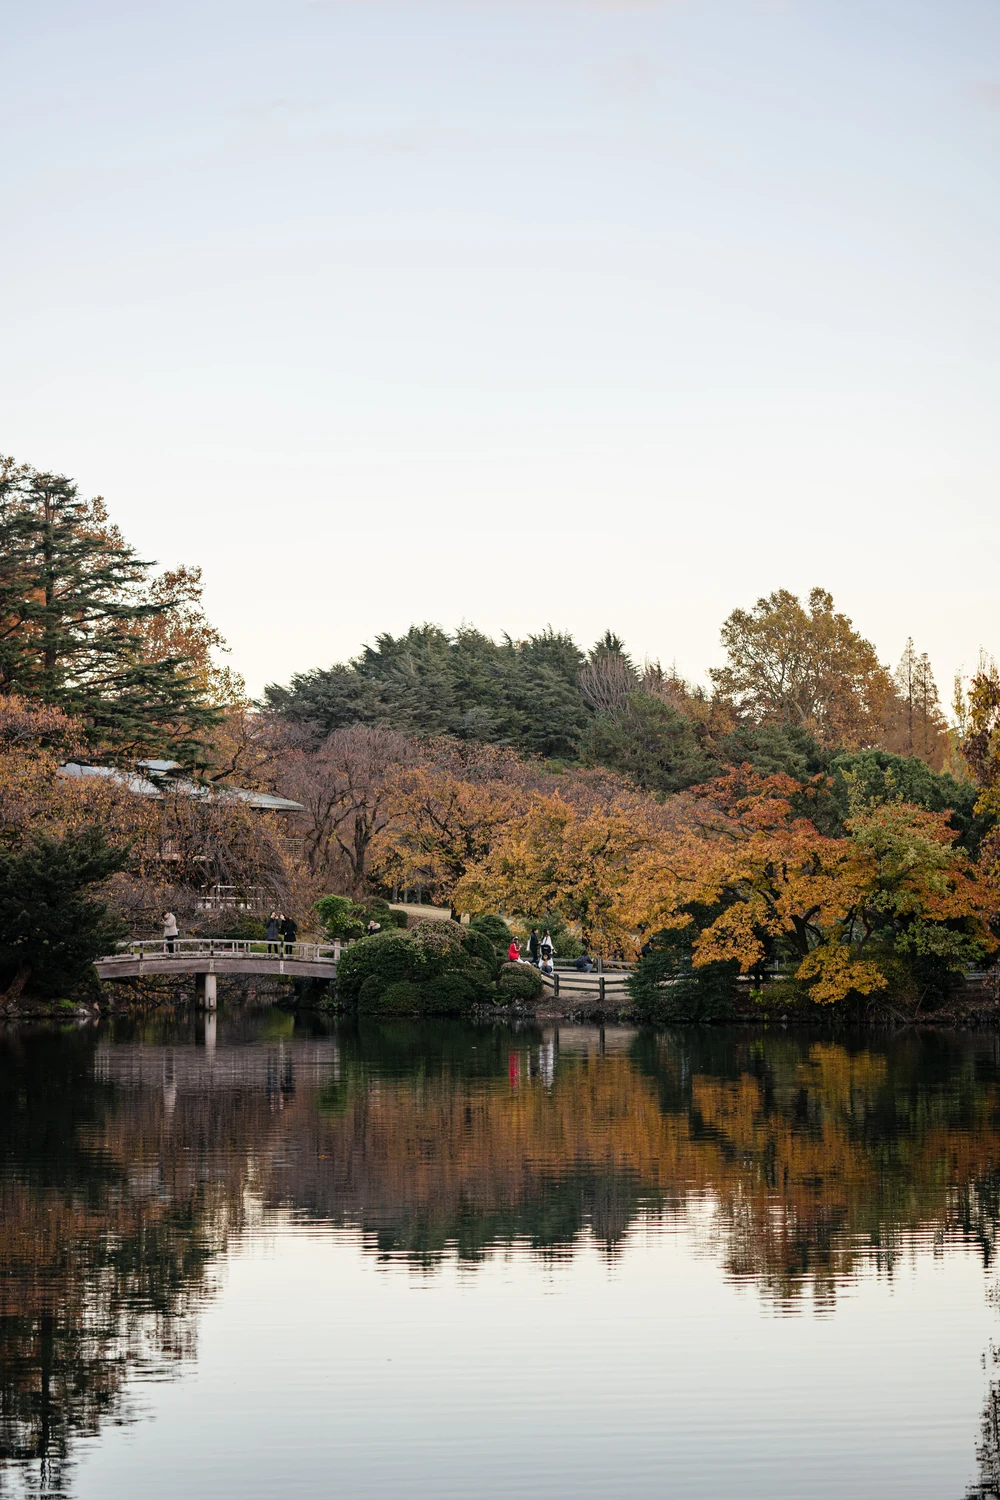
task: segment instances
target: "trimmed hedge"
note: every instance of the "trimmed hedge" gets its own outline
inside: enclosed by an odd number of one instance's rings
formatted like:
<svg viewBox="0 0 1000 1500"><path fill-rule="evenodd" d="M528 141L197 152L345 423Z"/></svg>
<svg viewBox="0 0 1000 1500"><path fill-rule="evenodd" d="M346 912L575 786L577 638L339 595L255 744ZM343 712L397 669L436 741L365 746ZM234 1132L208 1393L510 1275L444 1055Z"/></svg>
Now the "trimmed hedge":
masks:
<svg viewBox="0 0 1000 1500"><path fill-rule="evenodd" d="M494 952L484 938L455 923L423 921L410 931L393 930L358 941L342 955L338 971L338 992L346 999L355 1001L361 1014L453 1015L465 1012L473 1005L492 998L496 964Z"/></svg>
<svg viewBox="0 0 1000 1500"><path fill-rule="evenodd" d="M503 964L499 973L498 988L503 999L531 1001L541 993L544 986L540 972L531 965L515 962Z"/></svg>
<svg viewBox="0 0 1000 1500"><path fill-rule="evenodd" d="M498 915L484 914L473 918L470 924L470 929L484 936L498 953L506 955L513 937L512 931L506 922Z"/></svg>

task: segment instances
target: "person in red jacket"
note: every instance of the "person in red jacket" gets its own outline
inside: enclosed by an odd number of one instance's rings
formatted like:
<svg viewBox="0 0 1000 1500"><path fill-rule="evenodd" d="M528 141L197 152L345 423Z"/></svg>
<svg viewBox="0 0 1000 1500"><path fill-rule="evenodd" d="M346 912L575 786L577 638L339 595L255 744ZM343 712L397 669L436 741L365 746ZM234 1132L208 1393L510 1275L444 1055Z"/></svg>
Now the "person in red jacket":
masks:
<svg viewBox="0 0 1000 1500"><path fill-rule="evenodd" d="M520 959L520 950L516 939L512 939L508 952L508 962L518 962Z"/></svg>

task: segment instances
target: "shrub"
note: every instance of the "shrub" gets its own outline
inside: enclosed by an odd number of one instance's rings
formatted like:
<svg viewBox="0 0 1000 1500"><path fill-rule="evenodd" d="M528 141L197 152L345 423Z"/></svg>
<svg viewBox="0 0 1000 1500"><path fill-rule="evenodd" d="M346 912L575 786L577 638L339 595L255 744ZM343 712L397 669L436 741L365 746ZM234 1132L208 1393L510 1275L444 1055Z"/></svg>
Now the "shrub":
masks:
<svg viewBox="0 0 1000 1500"><path fill-rule="evenodd" d="M511 929L501 916L490 914L483 914L473 918L470 924L470 930L483 935L490 943L494 949L504 954L508 951L513 935Z"/></svg>
<svg viewBox="0 0 1000 1500"><path fill-rule="evenodd" d="M502 999L532 1001L541 993L544 986L540 971L529 965L515 962L504 964L501 968L498 981L498 989Z"/></svg>
<svg viewBox="0 0 1000 1500"><path fill-rule="evenodd" d="M427 975L428 965L424 952L408 934L394 930L365 938L353 944L341 957L337 973L338 993L349 999L359 999L364 984L370 979L374 982L368 991L369 999L378 987L385 988L391 983L401 980L419 980Z"/></svg>
<svg viewBox="0 0 1000 1500"><path fill-rule="evenodd" d="M359 1015L455 1016L466 1013L473 1005L489 998L492 992L490 985L473 972L460 972L421 982L398 980L383 986L376 976L369 976L362 985L358 1005Z"/></svg>
<svg viewBox="0 0 1000 1500"><path fill-rule="evenodd" d="M380 897L367 897L353 904L353 914L360 919L365 929L372 918L384 928L397 928L406 929L408 924L407 913L393 909L385 899Z"/></svg>
<svg viewBox="0 0 1000 1500"><path fill-rule="evenodd" d="M556 934L550 934L552 937L554 957L565 960L576 960L584 951L584 946L581 940L569 929L567 928Z"/></svg>
<svg viewBox="0 0 1000 1500"><path fill-rule="evenodd" d="M329 940L349 940L364 937L366 924L354 913L354 904L350 898L332 894L321 897L315 904L314 909L318 915Z"/></svg>
<svg viewBox="0 0 1000 1500"><path fill-rule="evenodd" d="M642 957L636 971L629 977L628 986L638 1019L658 1024L720 1021L732 1018L735 1013L734 984L739 965L734 961L693 967L691 941L696 934L694 928L665 930L652 938L652 951Z"/></svg>
<svg viewBox="0 0 1000 1500"><path fill-rule="evenodd" d="M372 918L385 929L393 930L407 927L406 913L393 911L382 898L367 898L361 901L354 901L350 897L330 894L320 898L314 906L329 939L353 940L366 936L368 923Z"/></svg>
<svg viewBox="0 0 1000 1500"><path fill-rule="evenodd" d="M465 951L470 957L477 960L486 966L489 971L491 980L495 976L498 966L498 956L497 951L487 935L480 930L469 927L463 929L462 944Z"/></svg>
<svg viewBox="0 0 1000 1500"><path fill-rule="evenodd" d="M453 921L420 920L408 934L416 945L430 958L439 961L447 960L462 949L465 930L460 924Z"/></svg>
<svg viewBox="0 0 1000 1500"><path fill-rule="evenodd" d="M362 985L358 1008L360 1014L399 1015L416 1015L424 1012L424 986L405 980L397 980L383 987L374 976L369 976Z"/></svg>
<svg viewBox="0 0 1000 1500"><path fill-rule="evenodd" d="M127 932L124 923L93 895L103 881L122 868L127 852L109 845L100 826L89 825L58 838L40 834L18 851L0 847L0 989L12 986L15 996L30 986L30 992L43 997L63 996L82 988L97 988L93 960L114 950L115 942Z"/></svg>
<svg viewBox="0 0 1000 1500"><path fill-rule="evenodd" d="M492 999L492 985L473 971L449 974L422 987L426 994L424 1013L430 1015L453 1015L465 1013L474 1005Z"/></svg>
<svg viewBox="0 0 1000 1500"><path fill-rule="evenodd" d="M357 1001L362 1011L383 1010L383 1002L392 1006L397 1014L455 1014L467 1009L473 1003L490 998L497 962L491 945L479 934L470 934L456 922L421 921L410 932L393 929L356 942L342 957L338 971L338 994L344 998ZM410 987L405 993L397 988L402 984ZM394 992L389 1000L384 1000L390 989Z"/></svg>

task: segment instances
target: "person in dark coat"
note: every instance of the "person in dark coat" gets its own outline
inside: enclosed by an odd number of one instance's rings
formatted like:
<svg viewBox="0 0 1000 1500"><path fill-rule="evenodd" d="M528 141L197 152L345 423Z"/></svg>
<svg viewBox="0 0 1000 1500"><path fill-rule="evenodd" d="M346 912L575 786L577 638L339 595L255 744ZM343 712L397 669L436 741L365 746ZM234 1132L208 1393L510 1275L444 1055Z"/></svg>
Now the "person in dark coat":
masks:
<svg viewBox="0 0 1000 1500"><path fill-rule="evenodd" d="M278 913L273 911L264 925L264 935L267 939L267 949L268 953L277 953L278 949Z"/></svg>
<svg viewBox="0 0 1000 1500"><path fill-rule="evenodd" d="M593 961L588 951L584 948L584 952L575 960L575 966L576 970L589 973L593 971Z"/></svg>
<svg viewBox="0 0 1000 1500"><path fill-rule="evenodd" d="M529 936L528 945L529 961L537 967L539 959L539 954L540 946L539 937L536 929L532 928Z"/></svg>
<svg viewBox="0 0 1000 1500"><path fill-rule="evenodd" d="M281 933L285 950L297 941L297 925L293 918L286 916L281 923Z"/></svg>

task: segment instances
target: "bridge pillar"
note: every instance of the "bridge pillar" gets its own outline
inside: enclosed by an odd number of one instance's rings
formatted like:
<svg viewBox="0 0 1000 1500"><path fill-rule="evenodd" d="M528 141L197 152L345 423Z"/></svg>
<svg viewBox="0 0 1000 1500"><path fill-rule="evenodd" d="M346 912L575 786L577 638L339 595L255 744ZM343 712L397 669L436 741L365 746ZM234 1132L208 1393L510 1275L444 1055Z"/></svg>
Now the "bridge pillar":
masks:
<svg viewBox="0 0 1000 1500"><path fill-rule="evenodd" d="M198 973L196 977L196 996L199 1005L208 1011L214 1011L217 1007L217 977L215 973Z"/></svg>

